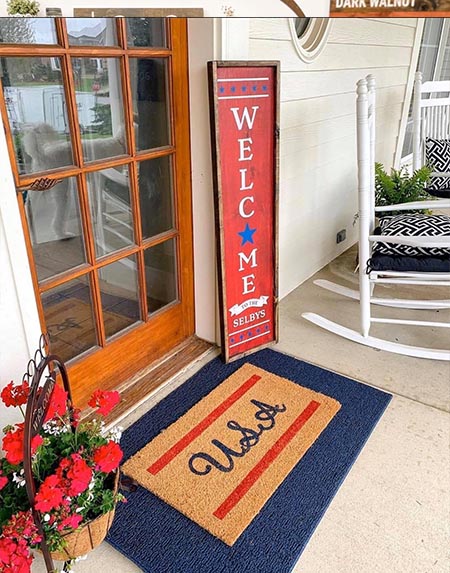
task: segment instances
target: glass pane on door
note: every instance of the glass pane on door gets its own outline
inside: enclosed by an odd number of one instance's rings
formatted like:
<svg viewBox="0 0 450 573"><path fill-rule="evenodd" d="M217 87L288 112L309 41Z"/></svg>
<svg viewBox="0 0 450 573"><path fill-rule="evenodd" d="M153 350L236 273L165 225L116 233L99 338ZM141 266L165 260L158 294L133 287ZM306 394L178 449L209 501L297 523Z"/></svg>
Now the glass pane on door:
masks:
<svg viewBox="0 0 450 573"><path fill-rule="evenodd" d="M126 18L127 25L128 47L167 47L167 42L165 22L165 18Z"/></svg>
<svg viewBox="0 0 450 573"><path fill-rule="evenodd" d="M42 301L47 329L49 333L53 352L58 355L65 361L67 361L97 345L97 341L90 283L88 276L83 276L47 291L42 296Z"/></svg>
<svg viewBox="0 0 450 573"><path fill-rule="evenodd" d="M127 145L124 118L120 62L119 58L96 58L73 58L72 63L75 82L77 108L82 140L84 160L89 162L124 155L127 151Z"/></svg>
<svg viewBox="0 0 450 573"><path fill-rule="evenodd" d="M87 174L87 182L97 258L130 245L134 242L133 225L133 218L131 205L129 181L129 166L111 168Z"/></svg>
<svg viewBox="0 0 450 573"><path fill-rule="evenodd" d="M73 160L66 101L61 73L61 60L55 57L1 57L0 62L0 73L8 116L11 129L19 173L24 174L49 171L57 168L72 166Z"/></svg>
<svg viewBox="0 0 450 573"><path fill-rule="evenodd" d="M153 313L178 299L177 268L176 241L172 239L147 249L144 254L145 264L145 272L147 291L147 300L149 313Z"/></svg>
<svg viewBox="0 0 450 573"><path fill-rule="evenodd" d="M171 145L169 105L167 81L168 76L167 59L161 58L130 58L130 75L133 103L133 109L136 120L136 149L140 151Z"/></svg>
<svg viewBox="0 0 450 573"><path fill-rule="evenodd" d="M144 239L150 238L173 228L173 196L172 173L172 162L171 157L166 156L159 158L143 161L138 164L138 173L139 193L141 212L142 231Z"/></svg>
<svg viewBox="0 0 450 573"><path fill-rule="evenodd" d="M116 24L115 19L105 18L70 18L66 20L69 43L70 46L118 46Z"/></svg>
<svg viewBox="0 0 450 573"><path fill-rule="evenodd" d="M34 18L2 17L0 20L0 43L9 44L30 44L53 45L58 44L54 18Z"/></svg>
<svg viewBox="0 0 450 573"><path fill-rule="evenodd" d="M74 268L86 262L85 247L81 221L77 183L76 178L68 178L63 180L52 188L46 191L28 191L22 195L23 197L38 278L41 281Z"/></svg>
<svg viewBox="0 0 450 573"><path fill-rule="evenodd" d="M132 325L140 321L139 289L138 284L138 275L136 257L137 256L133 255L103 267L99 271L100 288L106 337L109 338Z"/></svg>

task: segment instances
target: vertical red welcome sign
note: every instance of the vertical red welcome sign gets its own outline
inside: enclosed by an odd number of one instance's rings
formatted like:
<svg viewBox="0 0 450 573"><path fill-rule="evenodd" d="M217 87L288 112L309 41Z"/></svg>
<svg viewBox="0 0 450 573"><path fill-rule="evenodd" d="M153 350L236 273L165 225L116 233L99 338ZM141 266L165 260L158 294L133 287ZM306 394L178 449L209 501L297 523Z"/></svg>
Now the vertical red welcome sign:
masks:
<svg viewBox="0 0 450 573"><path fill-rule="evenodd" d="M209 62L212 147L214 167L215 201L218 239L218 251L223 355L226 361L249 353L278 340L277 294L278 276L277 239L279 106L279 63L239 62Z"/></svg>

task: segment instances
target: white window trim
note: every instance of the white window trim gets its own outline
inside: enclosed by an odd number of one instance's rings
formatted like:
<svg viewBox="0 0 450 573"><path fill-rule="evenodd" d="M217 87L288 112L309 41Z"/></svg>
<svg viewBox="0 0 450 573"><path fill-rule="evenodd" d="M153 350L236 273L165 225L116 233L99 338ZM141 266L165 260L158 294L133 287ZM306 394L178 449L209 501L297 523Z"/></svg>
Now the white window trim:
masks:
<svg viewBox="0 0 450 573"><path fill-rule="evenodd" d="M408 121L409 112L413 95L414 81L418 63L425 25L425 18L420 18L417 22L416 32L410 66L409 73L402 114L394 161L394 168L398 169L403 164L408 164L408 157L402 157L404 143ZM445 48L444 44L444 40L447 36L450 25L449 19L444 19L435 67L434 71L433 80L437 80L441 72Z"/></svg>
<svg viewBox="0 0 450 573"><path fill-rule="evenodd" d="M295 26L295 19L291 18L289 20L289 25L294 45L301 60L307 63L311 63L319 57L326 45L332 24L332 20L328 18L312 18L312 20L301 39L298 38Z"/></svg>
<svg viewBox="0 0 450 573"><path fill-rule="evenodd" d="M15 184L11 166L9 160L9 155L5 131L0 128L0 157L5 158L0 169L0 211L4 228L6 245L0 245L0 249L6 248L11 264L12 271L25 339L28 347L29 356L33 355L38 344L41 331L36 299L34 290L25 239L17 201ZM25 366L28 358L24 356L24 362Z"/></svg>
<svg viewBox="0 0 450 573"><path fill-rule="evenodd" d="M249 18L214 18L214 55L216 60L227 60L244 61L249 59L249 53L250 22Z"/></svg>
<svg viewBox="0 0 450 573"><path fill-rule="evenodd" d="M443 65L446 46L447 37L450 32L450 19L444 18L438 50L435 66L433 77L433 81L438 81L441 76L442 69Z"/></svg>

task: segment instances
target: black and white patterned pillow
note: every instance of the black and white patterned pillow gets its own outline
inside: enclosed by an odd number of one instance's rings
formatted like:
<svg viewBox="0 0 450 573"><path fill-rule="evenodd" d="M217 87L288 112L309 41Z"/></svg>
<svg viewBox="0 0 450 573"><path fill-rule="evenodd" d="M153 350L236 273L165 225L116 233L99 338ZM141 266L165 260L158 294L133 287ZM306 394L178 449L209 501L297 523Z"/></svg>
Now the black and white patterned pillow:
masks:
<svg viewBox="0 0 450 573"><path fill-rule="evenodd" d="M444 236L449 237L449 248L433 247L429 248L385 243L375 243L373 252L375 254L392 255L415 256L450 256L450 216L444 215L430 215L414 213L415 214L403 214L381 218L380 225L382 235L394 236L399 235L404 236L429 237Z"/></svg>
<svg viewBox="0 0 450 573"><path fill-rule="evenodd" d="M445 139L439 140L431 138L426 138L426 164L430 166L434 171L439 173L450 172L450 139ZM450 189L450 177L432 177L427 189L430 191L438 191Z"/></svg>

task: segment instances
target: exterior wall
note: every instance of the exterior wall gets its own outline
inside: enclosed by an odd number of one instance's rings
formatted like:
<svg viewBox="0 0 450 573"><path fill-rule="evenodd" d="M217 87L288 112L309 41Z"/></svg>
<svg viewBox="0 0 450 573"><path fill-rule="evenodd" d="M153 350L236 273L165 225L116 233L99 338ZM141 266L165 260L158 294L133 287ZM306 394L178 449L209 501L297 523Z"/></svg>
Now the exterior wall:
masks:
<svg viewBox="0 0 450 573"><path fill-rule="evenodd" d="M216 324L217 304L217 288L214 211L212 188L212 173L209 128L208 85L206 62L216 57L215 34L214 20L207 18L195 18L189 20L188 37L197 39L189 43L189 54L191 146L193 209L194 255L196 335L213 343L217 340Z"/></svg>
<svg viewBox="0 0 450 573"><path fill-rule="evenodd" d="M417 19L366 20L362 19L337 19L331 22L328 40L323 51L313 63L305 63L300 59L292 39L291 30L287 19L250 19L249 59L280 60L282 69L281 92L281 137L280 226L280 295L284 296L357 241L357 227L352 225L357 210L357 185L355 89L357 80L369 73L373 73L377 81L377 160L390 167L393 163L416 32ZM336 233L345 227L348 239L339 245L336 244Z"/></svg>
<svg viewBox="0 0 450 573"><path fill-rule="evenodd" d="M41 0L41 16L45 16L45 7L61 7L64 16L73 16L73 8L95 7L102 8L175 8L204 8L204 16L214 16L219 17L224 16L224 5L233 7L235 16L248 17L257 15L261 17L266 16L289 16L293 13L279 0L250 0L230 2L223 2L223 0L151 0L74 0ZM327 16L329 12L330 0L298 0L299 5L307 15L318 16ZM0 0L0 16L6 16L6 0Z"/></svg>
<svg viewBox="0 0 450 573"><path fill-rule="evenodd" d="M27 347L18 298L15 285L11 263L7 251L4 247L6 239L3 221L0 216L0 263L2 270L0 297L0 315L1 319L0 338L0 361L1 365L0 380L0 389L9 383L10 379L19 380L24 373L26 365L25 359L28 355ZM11 409L7 410L0 404L0 430L8 424L18 420Z"/></svg>

